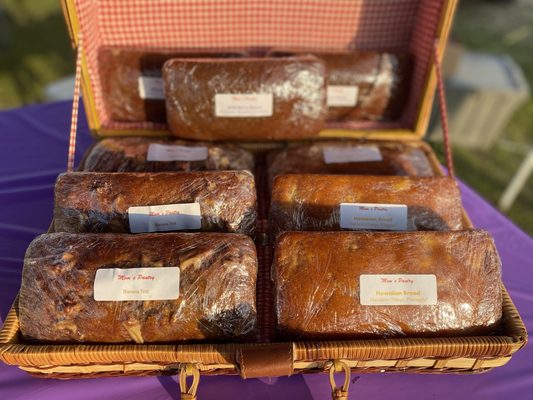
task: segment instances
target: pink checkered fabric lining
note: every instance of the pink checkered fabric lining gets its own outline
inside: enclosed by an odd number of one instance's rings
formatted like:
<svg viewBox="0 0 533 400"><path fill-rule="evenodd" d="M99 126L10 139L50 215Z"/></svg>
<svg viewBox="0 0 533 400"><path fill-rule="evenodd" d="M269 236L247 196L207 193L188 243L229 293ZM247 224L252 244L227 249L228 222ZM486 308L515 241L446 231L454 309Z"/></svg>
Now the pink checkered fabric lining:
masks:
<svg viewBox="0 0 533 400"><path fill-rule="evenodd" d="M78 117L80 90L82 64L83 44L82 36L81 32L78 36L78 48L76 60L76 76L73 97L73 104L72 108L71 121L69 145L67 163L67 171L71 173L74 169L76 145Z"/></svg>
<svg viewBox="0 0 533 400"><path fill-rule="evenodd" d="M428 71L441 12L443 0L91 0L75 0L79 19L96 107L103 128L116 129L165 129L164 125L149 123L122 123L111 121L103 105L101 85L98 74L97 53L100 46L106 45L182 49L261 49L282 47L337 50L345 49L410 51L415 58L411 92L403 117L397 123L355 122L334 125L362 129L407 127L412 128L416 117Z"/></svg>

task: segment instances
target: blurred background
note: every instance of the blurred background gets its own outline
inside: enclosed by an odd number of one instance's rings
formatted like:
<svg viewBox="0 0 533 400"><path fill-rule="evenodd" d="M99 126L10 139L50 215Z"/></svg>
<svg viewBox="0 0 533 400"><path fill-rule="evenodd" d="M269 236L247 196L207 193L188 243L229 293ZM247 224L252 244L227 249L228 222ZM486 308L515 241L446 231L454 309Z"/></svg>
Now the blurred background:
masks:
<svg viewBox="0 0 533 400"><path fill-rule="evenodd" d="M533 236L533 100L530 95L530 89L533 85L533 0L463 0L459 6L450 43L443 64L446 86L449 116L457 175L503 211L521 228ZM0 0L0 109L14 108L33 103L69 99L73 89L74 58L58 0ZM435 109L427 137L442 158L442 148L439 116Z"/></svg>

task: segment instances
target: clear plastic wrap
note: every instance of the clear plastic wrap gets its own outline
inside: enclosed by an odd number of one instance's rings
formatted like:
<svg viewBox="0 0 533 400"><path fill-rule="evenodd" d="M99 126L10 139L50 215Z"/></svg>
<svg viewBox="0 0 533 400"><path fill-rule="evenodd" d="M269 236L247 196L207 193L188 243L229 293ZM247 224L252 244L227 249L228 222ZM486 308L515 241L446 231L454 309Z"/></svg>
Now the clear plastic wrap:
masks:
<svg viewBox="0 0 533 400"><path fill-rule="evenodd" d="M211 171L207 172L173 173L113 173L79 172L61 174L56 181L55 192L54 225L56 232L102 232L125 233L133 232L130 225L132 215L128 212L132 207L190 204L200 209L201 225L192 230L239 233L254 236L256 225L256 211L257 205L255 184L253 175L246 171Z"/></svg>
<svg viewBox="0 0 533 400"><path fill-rule="evenodd" d="M287 232L280 236L276 248L272 274L275 290L275 309L278 333L281 338L295 340L309 339L314 340L401 337L437 337L493 334L498 328L502 316L501 264L491 236L483 231L458 231L454 232L396 232L392 233L332 232ZM368 283L376 280L379 284L373 287ZM396 305L383 305L388 302Z"/></svg>
<svg viewBox="0 0 533 400"><path fill-rule="evenodd" d="M325 67L323 62L312 56L280 58L252 58L229 60L175 59L167 61L163 68L168 126L177 137L201 140L235 140L248 141L298 139L316 136L323 126L327 113L325 83Z"/></svg>
<svg viewBox="0 0 533 400"><path fill-rule="evenodd" d="M102 86L103 100L111 119L116 121L137 122L148 121L166 123L166 114L162 81L162 65L169 59L179 57L240 57L239 52L222 54L175 51L160 49L135 48L111 46L102 46L98 51L98 74Z"/></svg>
<svg viewBox="0 0 533 400"><path fill-rule="evenodd" d="M273 185L270 216L271 228L274 235L284 231L336 231L344 229L342 218L341 203L402 206L406 206L405 215L394 216L390 210L385 210L382 214L384 218L404 219L405 229L390 229L368 228L379 230L458 230L462 228L462 206L459 188L455 180L448 177L416 177L336 175L282 175L275 178ZM375 213L363 213L356 218L372 218Z"/></svg>
<svg viewBox="0 0 533 400"><path fill-rule="evenodd" d="M140 235L51 233L39 236L30 245L26 253L19 299L19 311L20 327L23 337L28 340L59 342L138 343L188 341L235 341L254 340L256 325L256 297L257 259L255 245L248 236L235 234L203 233L144 234ZM103 270L120 269L107 288L103 296L121 296L122 291L148 292L156 297L162 293L156 277L154 281L142 284L143 289L137 289L134 282L121 283L120 276L133 268L143 268L135 271L135 276L148 278L158 270L170 270L179 267L178 279L173 280L166 286L179 288L179 295L176 299L154 300L104 301L95 299L102 283L97 276Z"/></svg>
<svg viewBox="0 0 533 400"><path fill-rule="evenodd" d="M412 70L412 59L407 53L392 53L368 51L360 51L358 52L313 52L312 54L324 61L327 67L328 99L328 120L333 121L358 120L373 120L377 121L392 120L399 118L408 99ZM270 54L274 56L285 56L310 53L291 50L273 50Z"/></svg>
<svg viewBox="0 0 533 400"><path fill-rule="evenodd" d="M243 170L254 171L254 158L251 153L233 144L210 143L204 142L191 142L187 141L138 137L130 137L128 138L107 138L98 142L88 150L80 166L79 171L108 172L149 172L182 171L187 172L209 170ZM171 146L177 146L191 149L206 148L206 158L201 160L186 161L187 153L178 160L179 156L175 156L173 160L165 161L162 156L160 160L155 161L146 159L150 145L158 145L169 146L169 154L172 150Z"/></svg>
<svg viewBox="0 0 533 400"><path fill-rule="evenodd" d="M371 175L425 176L434 176L431 165L423 149L423 145L412 143L388 142L363 142L354 140L336 141L326 141L286 148L269 152L267 156L267 163L269 180L271 184L275 176L292 173L301 174L322 174ZM335 151L339 150L356 149L363 153L359 160L350 162L326 162L324 152L329 149ZM364 158L364 151L378 148L382 160L370 160Z"/></svg>

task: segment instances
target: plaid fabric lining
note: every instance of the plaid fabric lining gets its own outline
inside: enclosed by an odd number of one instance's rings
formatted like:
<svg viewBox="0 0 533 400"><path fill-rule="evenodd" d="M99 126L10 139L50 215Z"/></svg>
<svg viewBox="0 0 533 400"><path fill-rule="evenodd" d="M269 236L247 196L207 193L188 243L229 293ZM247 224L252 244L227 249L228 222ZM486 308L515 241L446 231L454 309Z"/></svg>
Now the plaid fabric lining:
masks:
<svg viewBox="0 0 533 400"><path fill-rule="evenodd" d="M397 123L359 122L344 123L342 126L358 129L366 129L403 127L412 128L416 117L428 71L442 7L443 0L91 0L75 0L80 24L96 107L103 129L165 129L164 125L149 123L123 123L111 121L103 104L101 86L98 74L97 57L98 48L103 45L138 46L157 48L190 49L243 49L252 50L284 47L334 50L341 49L410 51L415 57L411 95L401 120Z"/></svg>

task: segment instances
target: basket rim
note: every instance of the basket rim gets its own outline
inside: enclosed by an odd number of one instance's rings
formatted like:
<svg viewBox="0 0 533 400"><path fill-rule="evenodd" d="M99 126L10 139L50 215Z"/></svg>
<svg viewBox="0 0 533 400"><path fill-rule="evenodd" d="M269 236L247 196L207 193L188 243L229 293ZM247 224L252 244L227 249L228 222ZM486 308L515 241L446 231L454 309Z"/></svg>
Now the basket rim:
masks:
<svg viewBox="0 0 533 400"><path fill-rule="evenodd" d="M524 324L504 285L502 283L503 309L502 328L503 334L491 336L440 337L432 338L404 338L357 340L282 342L293 347L293 362L323 362L335 359L343 359L362 362L380 360L402 360L406 361L421 358L435 360L447 360L461 358L474 358L479 360L509 357L527 344L527 332ZM32 367L104 364L154 363L175 364L192 362L207 366L215 364L231 364L238 368L236 353L239 349L249 347L266 347L277 343L178 344L34 344L21 342L18 315L18 295L0 331L0 360L7 364ZM48 363L43 363L44 358L49 359Z"/></svg>

